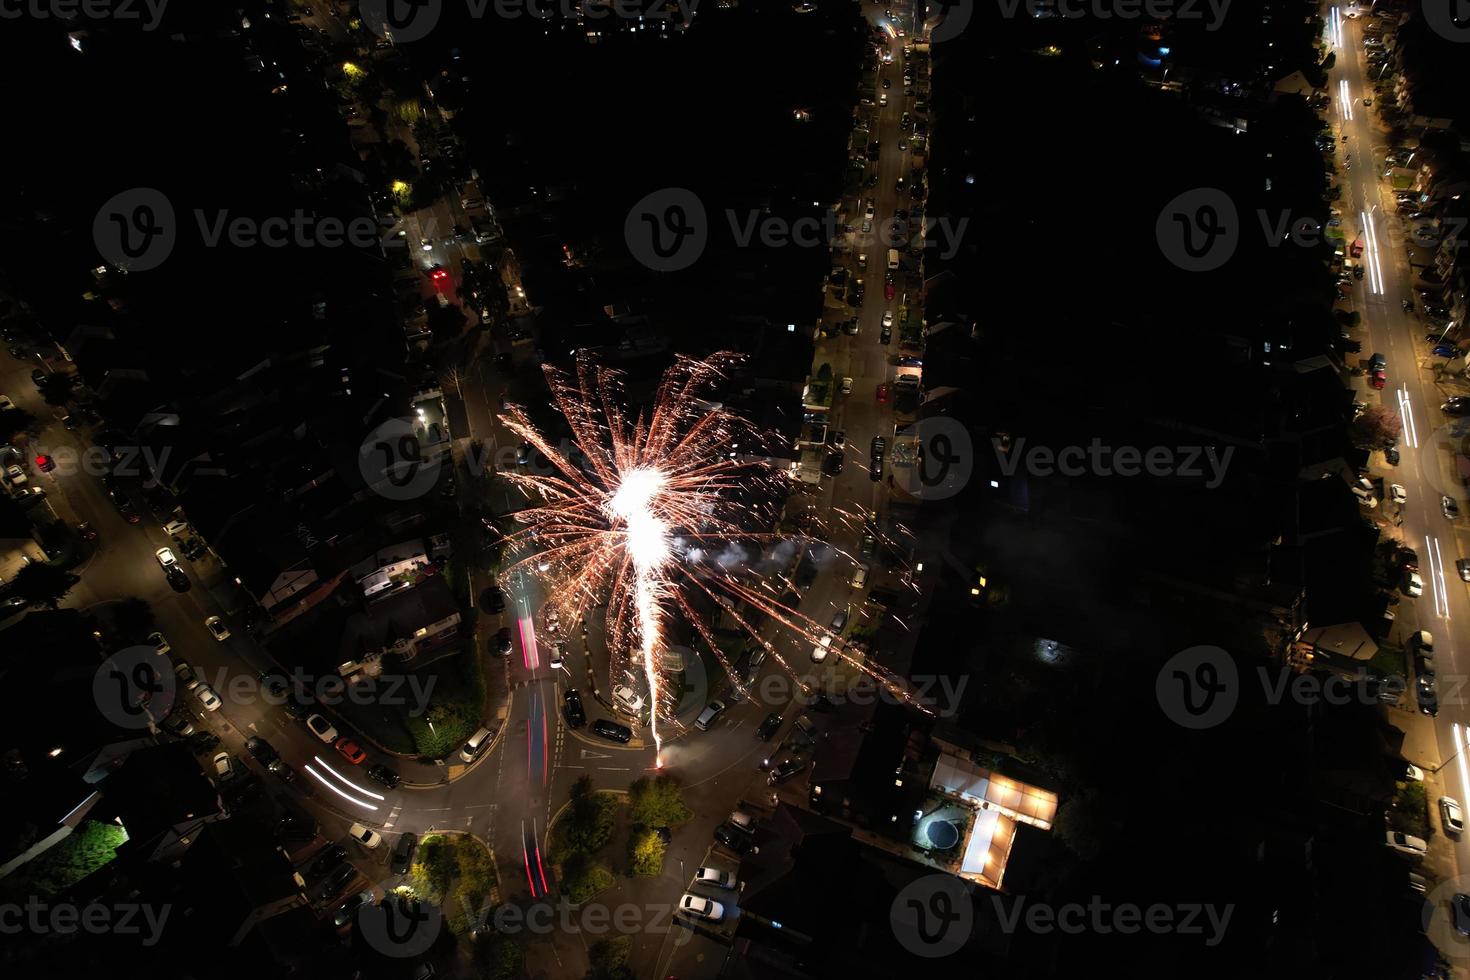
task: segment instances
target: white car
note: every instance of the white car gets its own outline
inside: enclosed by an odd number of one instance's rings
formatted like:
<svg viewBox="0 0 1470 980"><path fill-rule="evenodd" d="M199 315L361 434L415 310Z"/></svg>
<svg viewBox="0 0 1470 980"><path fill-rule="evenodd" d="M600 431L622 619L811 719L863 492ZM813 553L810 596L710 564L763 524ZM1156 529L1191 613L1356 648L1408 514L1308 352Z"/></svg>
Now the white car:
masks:
<svg viewBox="0 0 1470 980"><path fill-rule="evenodd" d="M1386 831L1386 845L1402 855L1414 858L1422 858L1427 852L1427 844L1423 839L1407 835L1401 832L1393 831Z"/></svg>
<svg viewBox="0 0 1470 980"><path fill-rule="evenodd" d="M157 560L162 568L166 570L177 565L177 559L169 547L163 547L156 550L155 555Z"/></svg>
<svg viewBox="0 0 1470 980"><path fill-rule="evenodd" d="M158 654L166 654L170 652L171 647L167 640L161 632L155 631L148 635L147 642L155 648Z"/></svg>
<svg viewBox="0 0 1470 980"><path fill-rule="evenodd" d="M731 889L735 887L736 880L734 872L708 867L701 867L697 869L694 883L706 885L724 889Z"/></svg>
<svg viewBox="0 0 1470 980"><path fill-rule="evenodd" d="M1413 599L1422 596L1423 590L1423 583L1421 577L1416 572L1412 572L1407 575L1403 588L1404 593Z"/></svg>
<svg viewBox="0 0 1470 980"><path fill-rule="evenodd" d="M615 704L621 709L630 714L638 714L642 709L644 702L643 697L635 692L631 687L624 685L614 686L613 696Z"/></svg>
<svg viewBox="0 0 1470 980"><path fill-rule="evenodd" d="M552 644L552 651L550 659L550 669L560 669L564 665L566 654L565 645L562 641L557 641Z"/></svg>
<svg viewBox="0 0 1470 980"><path fill-rule="evenodd" d="M859 565L854 573L850 582L851 587L855 589L863 588L866 584L870 569L868 565Z"/></svg>
<svg viewBox="0 0 1470 980"><path fill-rule="evenodd" d="M15 404L8 396L0 395L0 411L7 411L15 408Z"/></svg>
<svg viewBox="0 0 1470 980"><path fill-rule="evenodd" d="M383 839L379 833L359 823L353 823L349 830L349 836L367 848L377 848Z"/></svg>
<svg viewBox="0 0 1470 980"><path fill-rule="evenodd" d="M878 103L880 107L886 107L888 104L888 97L886 93L884 94L880 94Z"/></svg>
<svg viewBox="0 0 1470 980"><path fill-rule="evenodd" d="M841 384L840 389L842 394L850 394L853 389L853 379L845 375L841 380Z"/></svg>
<svg viewBox="0 0 1470 980"><path fill-rule="evenodd" d="M6 481L11 487L20 487L24 485L28 482L28 477L21 466L12 464L6 467L4 472Z"/></svg>
<svg viewBox="0 0 1470 980"><path fill-rule="evenodd" d="M221 706L221 700L213 689L208 684L200 683L193 690L206 711L217 711Z"/></svg>
<svg viewBox="0 0 1470 980"><path fill-rule="evenodd" d="M1420 768L1411 764L1405 764L1404 775L1407 781L1424 782L1424 773Z"/></svg>
<svg viewBox="0 0 1470 980"><path fill-rule="evenodd" d="M1410 643L1425 659L1432 659L1434 639L1432 633L1427 630L1420 630L1410 636Z"/></svg>
<svg viewBox="0 0 1470 980"><path fill-rule="evenodd" d="M214 768L217 775L223 777L229 776L232 771L232 763L231 758L228 752L219 752L213 759Z"/></svg>
<svg viewBox="0 0 1470 980"><path fill-rule="evenodd" d="M891 329L894 322L894 315L892 311L885 311L882 320L882 327Z"/></svg>
<svg viewBox="0 0 1470 980"><path fill-rule="evenodd" d="M1463 816L1461 808L1457 801L1450 797L1440 797L1439 803L1443 825L1447 834L1459 835L1463 830Z"/></svg>
<svg viewBox="0 0 1470 980"><path fill-rule="evenodd" d="M814 646L811 657L814 663L820 663L825 660L831 648L832 642L831 634L823 636L819 644Z"/></svg>
<svg viewBox="0 0 1470 980"><path fill-rule="evenodd" d="M319 714L311 714L306 721L307 726L323 743L334 744L338 738L338 732L326 718Z"/></svg>
<svg viewBox="0 0 1470 980"><path fill-rule="evenodd" d="M1407 491L1403 486L1393 483L1390 487L1390 498L1393 503L1401 505L1405 504L1407 500Z"/></svg>
<svg viewBox="0 0 1470 980"><path fill-rule="evenodd" d="M871 198L867 203L864 217L871 221L875 216L875 203Z"/></svg>
<svg viewBox="0 0 1470 980"><path fill-rule="evenodd" d="M724 908L721 904L700 896L690 893L685 893L679 903L679 910L699 918L711 921L721 921L724 915Z"/></svg>
<svg viewBox="0 0 1470 980"><path fill-rule="evenodd" d="M211 616L206 619L204 624L213 637L218 641L223 641L231 637L231 632L219 616Z"/></svg>

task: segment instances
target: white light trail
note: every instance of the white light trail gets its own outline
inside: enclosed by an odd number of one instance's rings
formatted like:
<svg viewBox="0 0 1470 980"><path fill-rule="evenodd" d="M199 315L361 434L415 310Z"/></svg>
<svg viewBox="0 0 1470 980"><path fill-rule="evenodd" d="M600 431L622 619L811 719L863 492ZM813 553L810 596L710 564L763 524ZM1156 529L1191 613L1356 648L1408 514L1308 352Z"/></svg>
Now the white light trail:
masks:
<svg viewBox="0 0 1470 980"><path fill-rule="evenodd" d="M1410 448L1419 448L1417 430L1414 422L1410 398L1406 385L1396 390L1396 395L1402 426L1403 435L1406 443Z"/></svg>
<svg viewBox="0 0 1470 980"><path fill-rule="evenodd" d="M353 797L339 789L331 782L326 779L310 765L305 765L304 769L325 787L339 796L357 805L375 811L380 808L375 805Z"/></svg>
<svg viewBox="0 0 1470 980"><path fill-rule="evenodd" d="M1384 295L1384 288L1375 227L1369 212L1365 211L1360 213L1366 248L1365 255L1367 259L1369 284L1372 292L1378 295Z"/></svg>
<svg viewBox="0 0 1470 980"><path fill-rule="evenodd" d="M1450 614L1447 593L1447 587L1443 567L1442 553L1437 539L1427 535L1426 542L1429 559L1427 566L1437 615L1446 621L1450 620Z"/></svg>
<svg viewBox="0 0 1470 980"><path fill-rule="evenodd" d="M1343 79L1339 81L1339 97L1338 102L1340 115L1347 121L1351 121L1353 117L1352 105L1350 93L1347 81Z"/></svg>
<svg viewBox="0 0 1470 980"><path fill-rule="evenodd" d="M1342 39L1342 22L1340 8L1336 6L1332 8L1330 21L1328 28L1329 39L1335 47L1341 48L1343 44Z"/></svg>

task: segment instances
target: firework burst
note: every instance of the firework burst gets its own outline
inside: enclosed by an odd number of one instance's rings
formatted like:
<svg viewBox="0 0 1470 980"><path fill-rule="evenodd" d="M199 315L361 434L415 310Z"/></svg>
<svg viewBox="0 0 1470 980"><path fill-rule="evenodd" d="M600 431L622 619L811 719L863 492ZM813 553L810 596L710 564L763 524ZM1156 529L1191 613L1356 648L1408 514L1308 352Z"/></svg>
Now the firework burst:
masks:
<svg viewBox="0 0 1470 980"><path fill-rule="evenodd" d="M715 639L709 616L720 611L791 672L781 653L740 610L755 610L809 642L819 643L828 630L776 599L770 584L700 558L740 542L770 544L781 537L771 532L786 491L784 474L767 462L766 439L741 418L706 398L742 358L723 352L704 360L680 358L666 371L648 408L632 417L624 409L622 374L579 354L573 373L545 367L553 404L571 428L570 448L561 451L534 425L522 407L512 406L500 420L547 458L555 473L504 473L532 502L514 515L523 527L508 537L511 557L506 574L524 571L542 579L548 606L566 623L584 618L591 607L607 603L604 619L614 678L635 664L648 684L652 738L661 747L660 720L671 721L674 705L665 703L666 624L675 613L697 633L737 686L743 687ZM914 704L899 682L859 656L850 656L833 641L834 654Z"/></svg>

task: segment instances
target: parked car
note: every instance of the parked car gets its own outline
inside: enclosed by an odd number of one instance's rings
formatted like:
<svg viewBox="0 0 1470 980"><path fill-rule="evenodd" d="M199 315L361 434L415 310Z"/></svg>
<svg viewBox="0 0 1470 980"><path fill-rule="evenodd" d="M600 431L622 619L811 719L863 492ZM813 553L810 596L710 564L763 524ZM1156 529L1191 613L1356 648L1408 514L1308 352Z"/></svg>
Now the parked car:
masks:
<svg viewBox="0 0 1470 980"><path fill-rule="evenodd" d="M267 739L257 735L250 735L246 741L247 750L263 765L269 766L280 758L278 753Z"/></svg>
<svg viewBox="0 0 1470 980"><path fill-rule="evenodd" d="M187 737L195 733L193 722L187 711L181 708L177 708L159 722L160 726L169 733L179 737Z"/></svg>
<svg viewBox="0 0 1470 980"><path fill-rule="evenodd" d="M728 890L734 888L736 883L735 872L703 866L697 869L693 883Z"/></svg>
<svg viewBox="0 0 1470 980"><path fill-rule="evenodd" d="M306 720L306 726L323 742L327 744L335 744L339 736L338 732L326 718L319 714L312 714Z"/></svg>
<svg viewBox="0 0 1470 980"><path fill-rule="evenodd" d="M1440 798L1439 804L1443 826L1447 834L1458 836L1463 830L1463 813L1456 799L1446 796Z"/></svg>
<svg viewBox="0 0 1470 980"><path fill-rule="evenodd" d="M356 916L359 909L363 906L371 903L373 895L372 890L364 890L351 896L340 904L335 911L333 919L334 925L340 928L349 924Z"/></svg>
<svg viewBox="0 0 1470 980"><path fill-rule="evenodd" d="M703 731L708 731L726 707L725 702L718 700L712 700L695 720L695 727Z"/></svg>
<svg viewBox="0 0 1470 980"><path fill-rule="evenodd" d="M359 823L353 823L349 829L348 834L351 838L369 849L378 847L381 843L382 839L379 833Z"/></svg>
<svg viewBox="0 0 1470 980"><path fill-rule="evenodd" d="M801 760L788 758L783 760L770 770L767 778L770 785L777 785L786 781L808 768L808 762Z"/></svg>
<svg viewBox="0 0 1470 980"><path fill-rule="evenodd" d="M1458 505L1454 498L1444 494L1441 499L1442 512L1445 518L1452 521L1457 519L1459 515Z"/></svg>
<svg viewBox="0 0 1470 980"><path fill-rule="evenodd" d="M496 631L495 640L497 653L503 656L509 656L513 648L511 630L507 627L502 627Z"/></svg>
<svg viewBox="0 0 1470 980"><path fill-rule="evenodd" d="M347 737L342 737L335 742L334 747L348 762L354 765L362 764L366 758L364 750L353 740Z"/></svg>
<svg viewBox="0 0 1470 980"><path fill-rule="evenodd" d="M779 729L783 720L783 715L773 712L766 716L755 732L755 736L764 741L769 741Z"/></svg>
<svg viewBox="0 0 1470 980"><path fill-rule="evenodd" d="M579 692L575 689L569 689L563 694L564 699L563 712L569 726L575 729L583 727L586 723L586 717Z"/></svg>
<svg viewBox="0 0 1470 980"><path fill-rule="evenodd" d="M679 904L679 910L695 917L711 921L719 921L723 919L724 913L724 907L719 903L692 893L685 893L682 897Z"/></svg>
<svg viewBox="0 0 1470 980"><path fill-rule="evenodd" d="M408 832L401 835L391 855L390 869L393 874L404 874L409 870L417 847L418 837L413 833Z"/></svg>
<svg viewBox="0 0 1470 980"><path fill-rule="evenodd" d="M1427 852L1427 844L1423 839L1395 831L1387 831L1386 836L1386 845L1401 855L1420 860Z"/></svg>
<svg viewBox="0 0 1470 980"><path fill-rule="evenodd" d="M1461 558L1456 560L1456 569L1459 576L1464 582L1470 582L1470 559Z"/></svg>
<svg viewBox="0 0 1470 980"><path fill-rule="evenodd" d="M200 683L193 690L195 695L199 700L204 709L211 712L219 710L222 704L221 700L213 689L208 684Z"/></svg>
<svg viewBox="0 0 1470 980"><path fill-rule="evenodd" d="M728 824L722 824L716 828L713 835L716 842L738 855L744 855L753 845L753 840L751 836L734 829Z"/></svg>
<svg viewBox="0 0 1470 980"><path fill-rule="evenodd" d="M462 762L471 763L482 753L489 744L493 736L492 730L485 726L481 726L469 739L461 749L459 754Z"/></svg>
<svg viewBox="0 0 1470 980"><path fill-rule="evenodd" d="M332 843L323 848L313 859L308 869L308 874L312 877L319 877L326 874L348 859L348 851L342 844Z"/></svg>
<svg viewBox="0 0 1470 980"><path fill-rule="evenodd" d="M626 743L631 740L632 732L628 727L608 719L599 719L591 725L591 731L595 734L611 741Z"/></svg>
<svg viewBox="0 0 1470 980"><path fill-rule="evenodd" d="M380 763L370 766L366 771L367 776L371 779L389 789L394 789L399 784L401 777L396 771Z"/></svg>
<svg viewBox="0 0 1470 980"><path fill-rule="evenodd" d="M149 633L146 639L148 645L153 646L158 654L168 654L172 648L162 633L158 631Z"/></svg>
<svg viewBox="0 0 1470 980"><path fill-rule="evenodd" d="M204 624L209 632L216 640L221 642L227 639L231 636L231 632L219 616L210 616L205 620Z"/></svg>
<svg viewBox="0 0 1470 980"><path fill-rule="evenodd" d="M199 686L200 680L191 667L187 662L180 660L174 663L174 670L178 684L182 686L184 690L192 691Z"/></svg>
<svg viewBox="0 0 1470 980"><path fill-rule="evenodd" d="M1410 572L1406 574L1402 584L1402 591L1411 598L1416 598L1422 596L1424 586L1421 578L1417 572Z"/></svg>

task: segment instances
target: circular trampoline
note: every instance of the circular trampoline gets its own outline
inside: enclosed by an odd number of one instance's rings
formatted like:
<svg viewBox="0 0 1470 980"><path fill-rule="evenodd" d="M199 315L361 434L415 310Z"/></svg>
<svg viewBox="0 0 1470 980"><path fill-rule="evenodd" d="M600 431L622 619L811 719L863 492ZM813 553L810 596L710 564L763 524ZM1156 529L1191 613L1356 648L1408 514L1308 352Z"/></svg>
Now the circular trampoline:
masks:
<svg viewBox="0 0 1470 980"><path fill-rule="evenodd" d="M953 822L941 819L935 819L926 824L924 834L930 845L938 850L946 850L956 845L959 839L959 830Z"/></svg>

